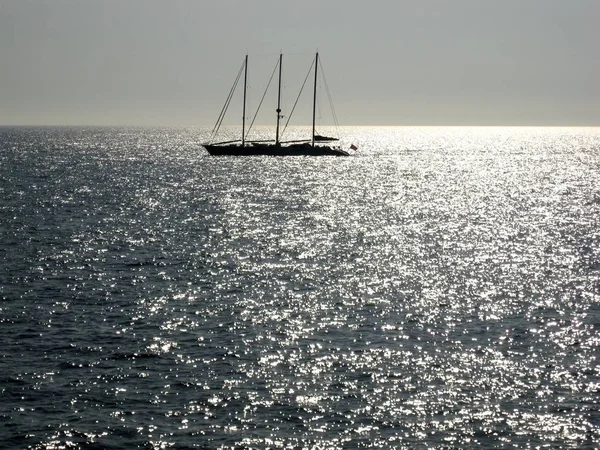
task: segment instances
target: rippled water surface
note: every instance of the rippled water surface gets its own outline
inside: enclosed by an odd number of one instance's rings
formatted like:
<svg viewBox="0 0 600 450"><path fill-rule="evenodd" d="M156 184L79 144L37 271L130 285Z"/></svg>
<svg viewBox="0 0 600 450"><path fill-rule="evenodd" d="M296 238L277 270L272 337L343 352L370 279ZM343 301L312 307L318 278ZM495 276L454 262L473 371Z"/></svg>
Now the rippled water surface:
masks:
<svg viewBox="0 0 600 450"><path fill-rule="evenodd" d="M346 128L344 145L357 142L360 148L352 158L210 157L197 145L207 134L191 129L0 128L0 447L8 449L257 448L595 448L600 438L600 128Z"/></svg>

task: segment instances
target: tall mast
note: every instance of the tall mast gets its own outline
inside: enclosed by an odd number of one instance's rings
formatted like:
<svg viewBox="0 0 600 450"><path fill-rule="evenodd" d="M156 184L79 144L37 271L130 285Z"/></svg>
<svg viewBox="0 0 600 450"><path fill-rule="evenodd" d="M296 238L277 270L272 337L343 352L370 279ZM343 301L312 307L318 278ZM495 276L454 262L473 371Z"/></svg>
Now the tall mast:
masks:
<svg viewBox="0 0 600 450"><path fill-rule="evenodd" d="M318 57L318 52L316 53L315 64L314 83L313 104L312 127L312 145L314 148L315 140L315 129L316 109L316 105L317 83L317 79Z"/></svg>
<svg viewBox="0 0 600 450"><path fill-rule="evenodd" d="M241 142L242 148L245 144L245 132L246 110L246 103L247 85L248 55L245 56L244 71L244 83L243 106L242 129L242 138Z"/></svg>
<svg viewBox="0 0 600 450"><path fill-rule="evenodd" d="M279 63L279 71L278 94L278 100L276 112L277 112L276 132L276 136L275 145L279 145L279 132L281 113L280 103L281 97L281 90L282 68L282 55L280 52Z"/></svg>

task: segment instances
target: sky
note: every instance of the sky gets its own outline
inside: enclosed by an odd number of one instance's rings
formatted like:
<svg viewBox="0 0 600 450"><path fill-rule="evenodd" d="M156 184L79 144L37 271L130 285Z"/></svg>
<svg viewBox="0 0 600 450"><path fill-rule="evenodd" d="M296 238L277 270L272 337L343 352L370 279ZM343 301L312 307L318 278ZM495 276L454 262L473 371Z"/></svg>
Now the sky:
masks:
<svg viewBox="0 0 600 450"><path fill-rule="evenodd" d="M289 107L317 49L320 54L340 125L455 125L600 126L599 0L160 0L0 0L0 125L116 125L213 126L245 54L249 54L250 104L256 106L280 50L284 54L285 106ZM232 121L242 114L233 113Z"/></svg>

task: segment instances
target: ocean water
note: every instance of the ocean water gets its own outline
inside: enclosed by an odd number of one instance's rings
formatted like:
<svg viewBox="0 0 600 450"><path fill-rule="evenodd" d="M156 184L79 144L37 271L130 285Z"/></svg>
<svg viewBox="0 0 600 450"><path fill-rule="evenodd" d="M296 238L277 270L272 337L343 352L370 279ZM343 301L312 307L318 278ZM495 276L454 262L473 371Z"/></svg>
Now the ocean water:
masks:
<svg viewBox="0 0 600 450"><path fill-rule="evenodd" d="M600 434L600 128L345 128L343 145L356 142L360 149L348 158L209 157L198 145L208 133L200 129L112 128L0 128L0 449L385 448L598 448Z"/></svg>

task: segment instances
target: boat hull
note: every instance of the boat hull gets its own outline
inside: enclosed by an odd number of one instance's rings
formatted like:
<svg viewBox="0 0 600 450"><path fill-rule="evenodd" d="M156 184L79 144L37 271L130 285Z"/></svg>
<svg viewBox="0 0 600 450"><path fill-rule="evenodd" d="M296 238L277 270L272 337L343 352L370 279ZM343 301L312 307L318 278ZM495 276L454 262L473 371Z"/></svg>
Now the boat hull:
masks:
<svg viewBox="0 0 600 450"><path fill-rule="evenodd" d="M270 144L252 144L247 146L233 145L203 145L210 155L217 156L349 156L349 153L339 148L327 146L313 146L309 144L276 145Z"/></svg>

